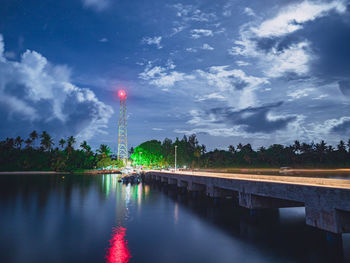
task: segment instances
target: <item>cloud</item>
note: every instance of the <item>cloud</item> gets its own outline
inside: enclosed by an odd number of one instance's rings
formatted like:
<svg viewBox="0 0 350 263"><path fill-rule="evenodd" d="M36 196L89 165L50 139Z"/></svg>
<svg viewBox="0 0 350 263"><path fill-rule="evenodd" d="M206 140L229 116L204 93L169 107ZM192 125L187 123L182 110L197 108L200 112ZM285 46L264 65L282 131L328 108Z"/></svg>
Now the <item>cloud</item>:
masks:
<svg viewBox="0 0 350 263"><path fill-rule="evenodd" d="M259 107L250 107L238 111L230 107L215 108L210 110L209 114L213 114L215 116L216 122L220 123L224 123L230 125L242 125L245 131L251 133L262 132L266 133L286 128L287 124L297 118L294 116L275 116L273 117L269 114L272 109L280 107L282 105L282 101L277 103L264 105Z"/></svg>
<svg viewBox="0 0 350 263"><path fill-rule="evenodd" d="M152 128L153 131L163 131L165 129L161 128Z"/></svg>
<svg viewBox="0 0 350 263"><path fill-rule="evenodd" d="M173 32L169 35L172 36L173 36L181 32L185 29L185 26L181 25L173 28L172 29Z"/></svg>
<svg viewBox="0 0 350 263"><path fill-rule="evenodd" d="M145 37L142 39L142 43L144 43L148 45L156 45L158 49L161 49L162 48L161 43L162 37L160 36L156 36L154 37Z"/></svg>
<svg viewBox="0 0 350 263"><path fill-rule="evenodd" d="M107 38L103 38L98 41L100 42L108 42L108 39Z"/></svg>
<svg viewBox="0 0 350 263"><path fill-rule="evenodd" d="M109 7L110 3L111 3L110 0L82 0L84 7L89 8L95 9L97 11L102 11Z"/></svg>
<svg viewBox="0 0 350 263"><path fill-rule="evenodd" d="M251 8L247 7L244 9L244 13L249 16L255 16L255 13Z"/></svg>
<svg viewBox="0 0 350 263"><path fill-rule="evenodd" d="M344 14L346 10L345 2L341 1L322 2L316 1L304 1L298 3L289 5L279 10L275 16L261 21L261 18L249 23L243 25L240 29L240 37L229 52L232 56L243 56L257 59L257 65L266 76L272 78L276 78L288 75L290 76L303 77L308 75L315 65L327 65L327 69L329 64L319 62L319 57L324 57L327 52L319 52L322 48L317 48L323 41L315 41L309 37L315 34L315 30L303 34L303 31L309 30L309 27L313 25L315 21L329 16L333 14ZM317 33L318 38L322 38L325 34L321 31Z"/></svg>
<svg viewBox="0 0 350 263"><path fill-rule="evenodd" d="M229 0L223 7L223 10L222 15L226 17L228 17L232 15L232 11L234 3L234 1L233 0Z"/></svg>
<svg viewBox="0 0 350 263"><path fill-rule="evenodd" d="M321 2L303 1L303 2L287 6L287 7L283 9L274 17L270 19L266 20L257 27L251 28L251 31L255 33L258 37L273 37L280 36L294 32L303 28L303 24L309 21L312 21L323 16L327 16L329 12L334 10L339 13L344 13L346 10L346 6L344 1Z"/></svg>
<svg viewBox="0 0 350 263"><path fill-rule="evenodd" d="M228 94L228 100L232 102L230 98L234 97L238 99L234 103L237 108L244 108L256 105L257 102L255 96L254 91L261 86L269 83L266 78L261 78L247 75L245 72L239 69L229 69L229 66L211 66L208 71L198 70L196 71L202 78L206 80L211 87L215 87L216 90L220 92Z"/></svg>
<svg viewBox="0 0 350 263"><path fill-rule="evenodd" d="M199 22L210 22L214 20L218 17L213 13L209 13L203 12L199 9L192 5L184 5L180 3L177 4L173 5L173 6L177 12L176 11L176 15L184 20L184 22L192 21Z"/></svg>
<svg viewBox="0 0 350 263"><path fill-rule="evenodd" d="M335 119L328 121L327 125L328 124L330 124L331 131L337 133L345 135L348 135L350 131L350 117L343 117L339 119Z"/></svg>
<svg viewBox="0 0 350 263"><path fill-rule="evenodd" d="M214 48L208 44L206 43L202 45L201 49L206 50L214 50Z"/></svg>
<svg viewBox="0 0 350 263"><path fill-rule="evenodd" d="M197 52L197 49L193 48L186 48L187 53L188 52L192 52L193 53Z"/></svg>
<svg viewBox="0 0 350 263"><path fill-rule="evenodd" d="M270 133L286 129L289 124L291 124L297 120L297 116L291 115L283 116L273 115L271 111L278 108L282 105L282 102L268 104L258 107L249 107L241 110L237 110L231 107L224 107L214 108L204 111L193 110L190 112L191 118L187 123L196 127L189 130L181 129L183 130L178 129L174 132L183 132L187 134L192 132L199 133L205 133L214 136L221 136L225 137L234 136L238 136L244 138L250 138L254 135L254 138L266 139L270 137Z"/></svg>
<svg viewBox="0 0 350 263"><path fill-rule="evenodd" d="M175 68L175 66L171 61L167 61L166 67L156 66L153 67L151 63L148 64L143 72L139 74L139 78L149 81L149 83L158 87L165 88L165 90L170 87L174 86L175 83L186 79L191 79L194 77L190 75L186 75L185 73L174 71L170 71Z"/></svg>
<svg viewBox="0 0 350 263"><path fill-rule="evenodd" d="M200 101L213 100L226 100L226 99L222 94L216 93L210 93L210 94L202 96L198 96L196 97L196 101Z"/></svg>
<svg viewBox="0 0 350 263"><path fill-rule="evenodd" d="M288 93L287 96L291 97L292 98L291 100L299 99L305 97L309 96L309 93L315 91L315 89L313 88L303 88L305 89L301 89L293 90L293 91Z"/></svg>
<svg viewBox="0 0 350 263"><path fill-rule="evenodd" d="M343 95L349 97L350 97L350 80L342 80L344 81L339 81L339 88Z"/></svg>
<svg viewBox="0 0 350 263"><path fill-rule="evenodd" d="M197 39L201 37L212 37L213 35L213 34L212 30L206 29L194 29L192 30L191 31L191 36L193 39Z"/></svg>
<svg viewBox="0 0 350 263"><path fill-rule="evenodd" d="M3 126L15 131L16 129L30 129L33 125L36 129L45 130L56 135L66 134L74 135L81 139L88 139L98 133L104 133L109 119L113 113L112 108L99 100L91 90L80 88L71 83L70 78L71 73L70 69L65 66L59 66L51 64L47 59L37 52L28 50L22 54L20 61L9 61L3 56L4 48L2 37L0 37L0 96ZM26 134L30 131L26 130Z"/></svg>
<svg viewBox="0 0 350 263"><path fill-rule="evenodd" d="M251 64L249 63L241 60L237 60L239 61L236 61L236 64L239 66L247 66Z"/></svg>

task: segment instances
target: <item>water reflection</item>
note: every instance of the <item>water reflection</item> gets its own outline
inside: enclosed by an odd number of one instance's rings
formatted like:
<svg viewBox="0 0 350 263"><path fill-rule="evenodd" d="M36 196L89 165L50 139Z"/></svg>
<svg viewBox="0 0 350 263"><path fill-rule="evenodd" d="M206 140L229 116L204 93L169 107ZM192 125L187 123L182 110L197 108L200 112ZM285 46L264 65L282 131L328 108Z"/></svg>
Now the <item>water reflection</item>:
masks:
<svg viewBox="0 0 350 263"><path fill-rule="evenodd" d="M110 242L110 246L109 247L106 255L107 263L126 263L130 261L131 255L127 245L126 234L126 228L122 227L118 227L113 229L113 236L111 240L108 242Z"/></svg>
<svg viewBox="0 0 350 263"><path fill-rule="evenodd" d="M0 262L34 262L129 262L245 262L350 262L350 236L344 236L344 256L341 251L331 251L324 236L324 232L305 226L305 216L303 210L277 210L263 211L252 216L247 209L235 207L232 200L215 205L199 196L190 196L160 185L125 185L118 182L117 175L93 175L49 175L0 176ZM160 252L152 253L155 249Z"/></svg>

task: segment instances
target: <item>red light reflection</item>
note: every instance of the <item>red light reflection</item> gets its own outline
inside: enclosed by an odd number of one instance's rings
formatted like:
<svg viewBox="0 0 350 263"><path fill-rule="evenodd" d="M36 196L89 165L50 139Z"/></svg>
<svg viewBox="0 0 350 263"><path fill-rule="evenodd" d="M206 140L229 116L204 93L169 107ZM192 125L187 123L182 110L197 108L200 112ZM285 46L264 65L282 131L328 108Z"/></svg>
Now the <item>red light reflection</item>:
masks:
<svg viewBox="0 0 350 263"><path fill-rule="evenodd" d="M118 227L113 229L113 236L111 240L109 241L110 245L106 254L107 263L126 263L130 261L131 255L129 250L127 246L127 240L125 239L126 233L126 228L120 227Z"/></svg>

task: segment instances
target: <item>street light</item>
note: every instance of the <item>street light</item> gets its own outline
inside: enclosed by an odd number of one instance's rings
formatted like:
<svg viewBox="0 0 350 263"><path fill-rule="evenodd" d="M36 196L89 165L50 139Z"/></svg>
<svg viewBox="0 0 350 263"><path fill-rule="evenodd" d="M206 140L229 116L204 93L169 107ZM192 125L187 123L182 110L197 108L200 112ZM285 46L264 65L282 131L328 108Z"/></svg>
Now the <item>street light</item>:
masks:
<svg viewBox="0 0 350 263"><path fill-rule="evenodd" d="M177 147L179 146L175 145L175 171L176 173L177 161Z"/></svg>

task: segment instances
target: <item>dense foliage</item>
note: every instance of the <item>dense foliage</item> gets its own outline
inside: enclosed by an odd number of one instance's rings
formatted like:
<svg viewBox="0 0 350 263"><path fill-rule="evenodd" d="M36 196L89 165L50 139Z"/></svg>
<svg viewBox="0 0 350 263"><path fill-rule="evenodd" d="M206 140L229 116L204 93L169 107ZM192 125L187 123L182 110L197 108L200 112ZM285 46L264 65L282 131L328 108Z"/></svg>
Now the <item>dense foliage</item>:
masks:
<svg viewBox="0 0 350 263"><path fill-rule="evenodd" d="M283 166L298 167L350 167L350 139L346 145L342 140L336 147L328 145L323 141L316 143L302 143L295 141L293 145L286 146L279 144L274 144L266 148L261 146L257 151L253 149L250 144L243 145L239 144L236 146L230 145L227 150L217 150L206 152L206 145L200 145L195 134L188 137L184 136L180 141L177 137L174 142L167 138L162 142L154 140L145 142L135 148L134 152L131 157L136 165L142 165L154 167L174 166L175 156L175 146L177 146L177 166L181 167L185 166L193 168L255 167L279 167Z"/></svg>
<svg viewBox="0 0 350 263"><path fill-rule="evenodd" d="M122 166L122 162L111 159L111 152L108 146L102 144L95 154L85 140L80 145L80 149L75 149L74 146L77 140L72 136L58 141L58 147L52 147L55 145L53 140L47 132L43 131L40 135L34 130L25 141L19 135L16 139L8 138L0 142L0 170L3 171L41 170L70 171L97 168L113 165Z"/></svg>

